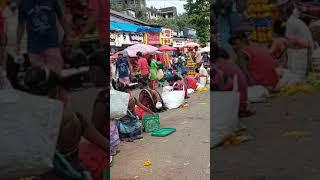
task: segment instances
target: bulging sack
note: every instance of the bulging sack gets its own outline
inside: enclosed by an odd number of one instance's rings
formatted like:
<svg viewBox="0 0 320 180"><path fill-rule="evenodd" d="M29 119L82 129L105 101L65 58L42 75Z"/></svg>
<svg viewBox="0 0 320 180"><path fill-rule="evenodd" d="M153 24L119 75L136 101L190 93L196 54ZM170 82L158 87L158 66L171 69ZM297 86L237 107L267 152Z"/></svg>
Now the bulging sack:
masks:
<svg viewBox="0 0 320 180"><path fill-rule="evenodd" d="M212 114L210 118L211 125L210 128L210 132L211 139L210 146L215 147L223 142L226 137L231 133L237 130L239 124L239 120L238 116L240 96L239 95L237 81L237 77L235 77L233 91L229 91L221 92L211 91L211 105L212 109L211 110Z"/></svg>
<svg viewBox="0 0 320 180"><path fill-rule="evenodd" d="M179 107L185 102L184 100L185 94L185 90L169 90L169 92L167 88L166 87L166 91L165 89L162 94L162 98L164 103L168 109L174 109Z"/></svg>
<svg viewBox="0 0 320 180"><path fill-rule="evenodd" d="M62 120L63 106L61 102L43 97L36 96L11 89L12 90L1 90L0 95L0 130L1 128L0 135L0 175L1 179L17 179L23 177L34 176L43 174L53 168L53 159L56 147L56 143L58 138L60 125Z"/></svg>
<svg viewBox="0 0 320 180"><path fill-rule="evenodd" d="M110 92L110 118L113 119L119 119L127 115L127 112L130 95L127 93L122 92L111 89Z"/></svg>

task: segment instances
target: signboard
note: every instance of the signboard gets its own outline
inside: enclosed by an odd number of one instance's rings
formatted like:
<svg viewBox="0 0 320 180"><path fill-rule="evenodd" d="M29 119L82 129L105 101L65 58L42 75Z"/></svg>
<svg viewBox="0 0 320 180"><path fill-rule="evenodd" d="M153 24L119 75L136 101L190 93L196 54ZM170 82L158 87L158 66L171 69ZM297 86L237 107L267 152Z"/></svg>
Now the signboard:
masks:
<svg viewBox="0 0 320 180"><path fill-rule="evenodd" d="M170 29L162 29L162 37L165 38L172 38L172 30Z"/></svg>
<svg viewBox="0 0 320 180"><path fill-rule="evenodd" d="M128 45L137 44L143 43L143 34L139 33L135 33L119 32L111 32L110 35L110 46L113 46L120 47L124 45Z"/></svg>
<svg viewBox="0 0 320 180"><path fill-rule="evenodd" d="M182 47L186 44L186 41L183 39L174 39L173 42L173 47L179 48Z"/></svg>
<svg viewBox="0 0 320 180"><path fill-rule="evenodd" d="M162 38L162 43L160 44L165 45L172 45L172 39L166 39Z"/></svg>
<svg viewBox="0 0 320 180"><path fill-rule="evenodd" d="M158 33L148 32L147 35L147 44L153 45L154 44L160 44L160 33Z"/></svg>

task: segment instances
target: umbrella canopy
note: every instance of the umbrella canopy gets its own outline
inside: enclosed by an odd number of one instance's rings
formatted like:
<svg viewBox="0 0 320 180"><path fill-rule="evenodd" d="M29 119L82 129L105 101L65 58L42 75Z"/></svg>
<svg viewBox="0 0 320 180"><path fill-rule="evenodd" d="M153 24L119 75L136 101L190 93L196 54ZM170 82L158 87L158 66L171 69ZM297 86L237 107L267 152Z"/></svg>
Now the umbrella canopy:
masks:
<svg viewBox="0 0 320 180"><path fill-rule="evenodd" d="M150 54L158 50L158 48L150 45L142 44L136 44L134 45L133 45L129 47L128 47L122 51L119 52L114 54L115 55L112 55L117 57L119 53L123 53L125 57L126 56L133 57L138 57L136 56L137 52L142 52L144 54Z"/></svg>
<svg viewBox="0 0 320 180"><path fill-rule="evenodd" d="M175 51L178 49L167 45L163 45L165 46L161 46L158 50L159 51L163 51L161 52L168 51Z"/></svg>
<svg viewBox="0 0 320 180"><path fill-rule="evenodd" d="M200 47L200 45L198 43L191 42L187 43L184 47L189 48Z"/></svg>
<svg viewBox="0 0 320 180"><path fill-rule="evenodd" d="M210 47L204 47L206 48L202 48L200 51L201 53L206 52L210 52Z"/></svg>
<svg viewBox="0 0 320 180"><path fill-rule="evenodd" d="M137 44L133 45L123 50L127 52L129 57L136 57L136 53L139 52L143 52L141 53L146 54L153 53L153 52L158 50L158 48L150 45L142 44Z"/></svg>
<svg viewBox="0 0 320 180"><path fill-rule="evenodd" d="M159 51L155 51L151 54L165 54L163 52Z"/></svg>

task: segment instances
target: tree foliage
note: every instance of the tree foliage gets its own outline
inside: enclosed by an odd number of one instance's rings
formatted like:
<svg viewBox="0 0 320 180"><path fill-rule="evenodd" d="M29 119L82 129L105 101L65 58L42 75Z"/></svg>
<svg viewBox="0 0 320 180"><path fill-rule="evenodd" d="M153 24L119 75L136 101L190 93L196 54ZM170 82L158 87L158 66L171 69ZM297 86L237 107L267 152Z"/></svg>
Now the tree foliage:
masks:
<svg viewBox="0 0 320 180"><path fill-rule="evenodd" d="M185 14L181 14L183 15L179 15L174 18L166 19L162 17L159 17L159 19L146 19L145 21L151 24L158 25L164 27L169 28L175 31L179 32L183 30L183 29L188 27L190 28L192 27L189 22L188 16Z"/></svg>
<svg viewBox="0 0 320 180"><path fill-rule="evenodd" d="M193 26L197 32L197 36L199 40L201 45L205 46L210 40L210 0L187 0L187 4L185 6L189 20L189 22L194 25Z"/></svg>
<svg viewBox="0 0 320 180"><path fill-rule="evenodd" d="M111 1L111 8L109 9L111 9L118 12L123 12L124 8L123 10L122 4L121 6L120 4L115 2L116 1Z"/></svg>

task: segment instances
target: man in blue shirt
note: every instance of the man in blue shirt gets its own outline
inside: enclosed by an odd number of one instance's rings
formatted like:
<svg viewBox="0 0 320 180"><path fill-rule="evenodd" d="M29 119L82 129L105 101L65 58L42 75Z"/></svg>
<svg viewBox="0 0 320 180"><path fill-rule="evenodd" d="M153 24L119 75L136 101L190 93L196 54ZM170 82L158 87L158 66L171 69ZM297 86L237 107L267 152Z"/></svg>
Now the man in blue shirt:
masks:
<svg viewBox="0 0 320 180"><path fill-rule="evenodd" d="M67 26L65 21L63 17L62 9L58 1L59 0L24 0L20 1L19 8L19 22L17 32L17 52L20 53L20 48L21 40L26 26L28 40L27 38L28 51L31 65L34 66L44 66L53 71L59 74L63 68L64 64L62 56L61 56L57 23L57 17L64 30L65 34L68 34Z"/></svg>
<svg viewBox="0 0 320 180"><path fill-rule="evenodd" d="M128 59L125 58L121 52L118 56L118 59L116 63L116 73L118 73L119 81L120 82L125 84L129 84L130 82L130 70L132 69L130 64L128 60Z"/></svg>

